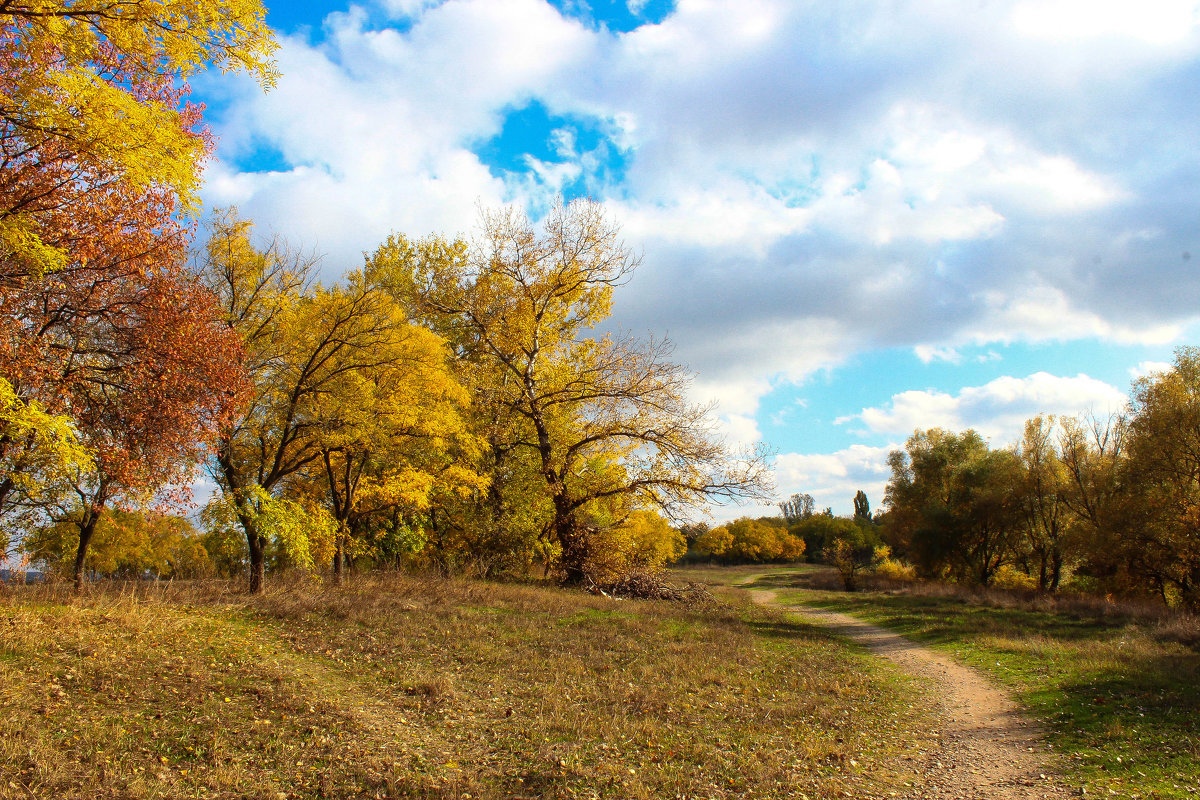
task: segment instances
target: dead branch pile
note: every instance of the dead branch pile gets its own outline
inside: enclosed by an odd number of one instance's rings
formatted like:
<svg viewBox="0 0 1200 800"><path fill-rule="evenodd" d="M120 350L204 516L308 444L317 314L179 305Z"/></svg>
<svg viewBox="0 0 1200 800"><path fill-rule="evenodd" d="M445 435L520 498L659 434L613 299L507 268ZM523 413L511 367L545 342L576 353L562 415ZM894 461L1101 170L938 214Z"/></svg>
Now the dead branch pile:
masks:
<svg viewBox="0 0 1200 800"><path fill-rule="evenodd" d="M689 582L681 586L670 583L662 574L648 573L628 573L616 580L599 584L592 583L588 589L591 593L623 599L646 599L663 600L697 606L715 603L716 599L703 583Z"/></svg>

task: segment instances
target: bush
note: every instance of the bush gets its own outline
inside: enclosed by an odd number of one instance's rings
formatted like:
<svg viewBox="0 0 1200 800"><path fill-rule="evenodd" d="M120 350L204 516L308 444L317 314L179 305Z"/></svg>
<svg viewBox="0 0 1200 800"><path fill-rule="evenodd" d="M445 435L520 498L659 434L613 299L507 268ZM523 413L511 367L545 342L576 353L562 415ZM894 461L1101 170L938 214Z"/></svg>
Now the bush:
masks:
<svg viewBox="0 0 1200 800"><path fill-rule="evenodd" d="M805 541L776 525L755 519L743 518L726 525L711 529L698 538L695 545L697 552L719 561L727 563L741 563L786 562L799 560L805 553Z"/></svg>
<svg viewBox="0 0 1200 800"><path fill-rule="evenodd" d="M875 547L874 562L871 568L871 572L874 577L889 581L906 583L915 581L917 577L915 568L891 556L891 548L885 545Z"/></svg>

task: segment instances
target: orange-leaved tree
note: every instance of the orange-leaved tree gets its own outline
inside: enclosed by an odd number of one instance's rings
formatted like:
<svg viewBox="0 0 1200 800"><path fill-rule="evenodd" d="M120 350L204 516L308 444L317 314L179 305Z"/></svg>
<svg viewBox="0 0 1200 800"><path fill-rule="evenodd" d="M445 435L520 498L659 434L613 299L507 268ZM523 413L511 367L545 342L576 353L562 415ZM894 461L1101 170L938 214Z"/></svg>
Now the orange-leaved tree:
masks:
<svg viewBox="0 0 1200 800"><path fill-rule="evenodd" d="M49 499L46 485L68 475L98 475L108 454L131 450L98 433L116 417L138 418L139 399L119 396L141 386L129 372L128 353L166 359L154 368L163 375L200 354L182 352L211 338L211 303L198 297L182 262L188 232L180 214L194 206L199 171L210 145L198 108L188 102L187 77L209 64L247 69L268 84L274 75L268 59L274 44L258 0L99 0L95 1L13 0L0 4L0 377L7 400L0 412L0 461L10 468L0 492L0 514ZM164 379L159 391L181 398L199 414L173 430L196 432L205 428L214 403ZM165 314L147 309L174 305L176 342L168 346L155 331ZM213 383L209 393L236 393L236 386ZM142 343L126 351L112 344L140 339ZM180 423L176 412L164 408L161 419ZM218 343L209 352L229 356L230 349ZM79 446L80 439L91 440L93 451ZM162 470L147 467L143 479Z"/></svg>

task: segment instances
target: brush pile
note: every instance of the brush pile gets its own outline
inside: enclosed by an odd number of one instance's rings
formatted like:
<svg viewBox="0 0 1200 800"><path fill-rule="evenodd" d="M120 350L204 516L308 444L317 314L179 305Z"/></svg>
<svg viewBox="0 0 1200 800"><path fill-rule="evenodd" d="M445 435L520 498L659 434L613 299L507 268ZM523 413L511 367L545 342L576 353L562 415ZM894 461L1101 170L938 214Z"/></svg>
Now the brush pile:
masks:
<svg viewBox="0 0 1200 800"><path fill-rule="evenodd" d="M588 588L589 593L622 599L642 599L663 600L695 606L701 606L715 603L716 599L703 583L689 582L681 586L670 583L662 573L632 572L612 581L601 584L592 583Z"/></svg>

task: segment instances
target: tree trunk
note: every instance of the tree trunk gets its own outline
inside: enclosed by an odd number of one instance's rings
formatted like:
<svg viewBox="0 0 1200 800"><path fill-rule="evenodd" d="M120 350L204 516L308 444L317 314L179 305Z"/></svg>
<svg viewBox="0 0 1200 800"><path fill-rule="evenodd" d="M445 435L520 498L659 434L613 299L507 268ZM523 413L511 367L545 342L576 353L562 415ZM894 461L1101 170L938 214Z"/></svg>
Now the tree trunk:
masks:
<svg viewBox="0 0 1200 800"><path fill-rule="evenodd" d="M77 595L82 594L84 585L84 565L88 546L92 537L100 515L93 510L89 509L84 512L84 517L81 521L79 533L79 542L76 557L74 563L74 590Z"/></svg>
<svg viewBox="0 0 1200 800"><path fill-rule="evenodd" d="M247 531L247 537L250 559L249 584L249 593L254 594L259 594L263 591L264 585L265 561L265 543L254 526L250 525Z"/></svg>
<svg viewBox="0 0 1200 800"><path fill-rule="evenodd" d="M590 551L588 539L585 531L580 527L572 514L557 514L553 526L554 534L561 546L560 566L563 571L563 583L570 585L578 585L583 583L587 576L586 569Z"/></svg>
<svg viewBox="0 0 1200 800"><path fill-rule="evenodd" d="M1051 552L1051 567L1050 584L1049 589L1052 594L1058 591L1062 573L1063 562L1063 558L1062 554L1056 546Z"/></svg>
<svg viewBox="0 0 1200 800"><path fill-rule="evenodd" d="M332 581L334 585L341 585L343 574L343 546L341 533L336 536L335 547L335 551L332 563Z"/></svg>

